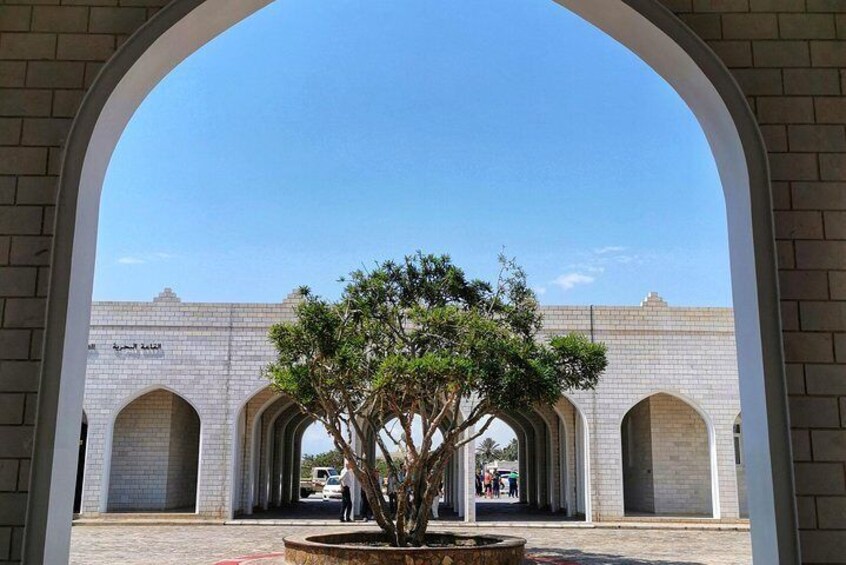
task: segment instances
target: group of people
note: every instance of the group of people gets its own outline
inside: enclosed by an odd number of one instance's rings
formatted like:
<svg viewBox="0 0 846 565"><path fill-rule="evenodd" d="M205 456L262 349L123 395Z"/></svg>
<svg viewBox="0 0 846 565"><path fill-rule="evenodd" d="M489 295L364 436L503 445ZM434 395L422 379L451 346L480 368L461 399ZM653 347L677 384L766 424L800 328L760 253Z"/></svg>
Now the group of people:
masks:
<svg viewBox="0 0 846 565"><path fill-rule="evenodd" d="M514 471L504 472L500 472L496 469L481 470L476 477L476 495L488 498L500 498L503 491L507 490L509 497L514 498L519 497L518 490L518 479L519 475Z"/></svg>
<svg viewBox="0 0 846 565"><path fill-rule="evenodd" d="M342 505L340 522L352 522L352 506L351 489L354 483L354 476L351 463L346 463L338 479L342 489ZM398 504L398 494L400 485L404 480L404 470L400 469L399 475L389 474L386 484L386 490L388 495L389 509L392 516L396 515ZM361 514L365 522L373 518L372 507L365 490L362 488L362 501ZM439 486L438 493L433 499L431 510L434 519L439 519L438 511L441 495L441 486ZM380 486L378 496L381 496L381 480L377 471L373 468L373 484Z"/></svg>

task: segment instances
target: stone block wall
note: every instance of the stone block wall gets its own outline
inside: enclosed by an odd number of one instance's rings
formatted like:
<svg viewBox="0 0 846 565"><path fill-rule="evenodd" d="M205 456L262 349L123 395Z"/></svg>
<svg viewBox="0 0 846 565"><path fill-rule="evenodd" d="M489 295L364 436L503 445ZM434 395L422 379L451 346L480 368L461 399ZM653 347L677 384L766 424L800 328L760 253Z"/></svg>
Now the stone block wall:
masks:
<svg viewBox="0 0 846 565"><path fill-rule="evenodd" d="M733 318L730 308L685 308L671 307L659 299L645 302L641 307L593 307L593 314L587 307L548 307L545 311L544 331L548 333L583 332L608 345L609 367L595 391L575 391L567 395L585 417L589 429L594 519L611 521L624 515L621 425L625 416L633 406L656 393L667 393L683 400L708 415L714 429L716 454L720 517L732 519L739 515L733 445L732 426L740 410Z"/></svg>
<svg viewBox="0 0 846 565"><path fill-rule="evenodd" d="M196 494L197 463L199 443L199 420L189 404L167 390L157 390L146 394L130 403L116 418L113 431L108 500L108 511L157 511L181 508L194 505Z"/></svg>
<svg viewBox="0 0 846 565"><path fill-rule="evenodd" d="M624 418L621 431L622 435L623 479L625 512L653 513L656 511L653 472L654 467L652 452L652 426L650 414L650 400L646 399L637 404Z"/></svg>
<svg viewBox="0 0 846 565"><path fill-rule="evenodd" d="M846 77L845 6L843 0L661 0L718 54L736 77L758 119L769 151L779 268L799 513L804 560L809 563L838 560L846 546L846 479L844 475L846 420L846 320L841 311L846 294L846 252L844 224L846 169ZM18 561L25 522L29 470L50 265L56 185L64 140L84 94L101 67L120 44L167 0L4 0L0 5L0 315L0 402L4 407L0 430L0 560Z"/></svg>
<svg viewBox="0 0 846 565"><path fill-rule="evenodd" d="M198 468L200 449L200 421L198 415L188 403L172 394L172 402L169 443L167 489L165 509L185 509L191 511L195 510L197 488Z"/></svg>
<svg viewBox="0 0 846 565"><path fill-rule="evenodd" d="M176 392L198 409L202 436L200 472L199 513L225 518L232 510L247 512L267 501L270 464L267 448L271 420L287 403L267 387L260 371L274 356L265 334L272 322L291 318L293 298L281 304L218 304L184 303L168 290L149 303L110 302L94 303L85 402L90 425L83 511L89 514L98 512L102 496L98 478L106 465L103 442L116 410L143 391L164 387ZM517 416L531 428L533 500L543 506L584 508L584 495L578 496L584 468L577 464L580 418L589 431L594 519L610 519L623 515L621 424L626 413L644 399L662 391L680 396L709 414L719 441L721 516L736 517L737 511L732 426L739 410L732 313L727 308L673 308L661 303L630 307L592 307L548 307L543 307L545 334L577 331L592 335L609 346L609 366L597 390L571 393L555 407ZM161 348L153 351L120 348L136 344L161 344ZM669 438L670 448L679 451L681 438ZM567 434L559 438L559 420L565 423ZM667 396L669 404L685 406L681 401ZM702 428L700 439L707 443L707 432ZM659 441L658 435L649 437L653 445ZM251 488L251 472L257 486ZM682 429L682 437L692 430Z"/></svg>
<svg viewBox="0 0 846 565"><path fill-rule="evenodd" d="M831 520L831 508L846 508L846 324L843 307L846 296L846 214L846 40L846 3L842 0L662 0L709 44L735 76L757 117L769 153L781 299L784 349L787 371L802 560L807 563L842 562L846 553L846 512ZM824 445L837 447L819 450Z"/></svg>
<svg viewBox="0 0 846 565"><path fill-rule="evenodd" d="M699 514L707 516L712 515L710 461L708 433L705 423L695 410L677 398L664 394L659 394L649 398L651 422L653 477L655 512L659 514Z"/></svg>
<svg viewBox="0 0 846 565"><path fill-rule="evenodd" d="M139 398L124 409L115 421L112 445L112 460L109 473L108 511L132 510L160 510L165 507L168 475L168 455L170 436L170 413L173 395L165 391L156 391Z"/></svg>

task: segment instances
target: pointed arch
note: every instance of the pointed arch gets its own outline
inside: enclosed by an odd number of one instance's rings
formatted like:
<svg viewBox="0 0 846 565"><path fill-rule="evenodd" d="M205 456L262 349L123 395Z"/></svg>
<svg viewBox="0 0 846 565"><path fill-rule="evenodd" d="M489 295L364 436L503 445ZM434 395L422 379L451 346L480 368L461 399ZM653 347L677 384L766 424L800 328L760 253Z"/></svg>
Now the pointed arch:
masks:
<svg viewBox="0 0 846 565"><path fill-rule="evenodd" d="M698 118L714 153L727 201L731 265L743 408L751 432L748 466L757 479L750 495L753 522L753 553L760 562L787 562L799 559L787 415L767 156L758 127L741 91L718 57L658 0L556 0L633 50L677 90ZM217 35L267 4L271 0L173 0L130 37L103 69L88 92L66 142L60 182L38 412L33 465L23 557L30 562L66 562L71 534L66 519L71 510L76 431L69 423L77 420L83 397L87 326L90 314L100 190L110 156L129 118L149 91L182 60Z"/></svg>
<svg viewBox="0 0 846 565"><path fill-rule="evenodd" d="M630 512L700 514L708 511L714 518L720 518L719 482L716 449L716 432L710 415L697 403L687 396L674 391L656 390L638 398L621 416L618 423L621 444L620 479L624 494L623 514ZM701 447L696 437L696 420L701 421L706 433L704 444L706 452L700 455ZM694 482L698 473L708 480L707 498L698 501L701 484ZM672 484L672 496L662 494L667 484ZM686 411L695 415L693 421L685 421ZM703 463L708 465L708 473L700 473ZM681 411L674 409L673 403L683 406ZM668 406L663 398L673 399ZM657 441L659 448L653 449ZM681 449L685 455L678 455Z"/></svg>
<svg viewBox="0 0 846 565"><path fill-rule="evenodd" d="M112 412L104 446L104 472L101 481L100 512L125 511L167 511L191 507L193 513L198 511L200 466L202 447L202 420L195 405L170 387L153 385L141 389L121 400ZM125 450L114 451L117 443L130 446ZM117 442L118 438L130 438Z"/></svg>

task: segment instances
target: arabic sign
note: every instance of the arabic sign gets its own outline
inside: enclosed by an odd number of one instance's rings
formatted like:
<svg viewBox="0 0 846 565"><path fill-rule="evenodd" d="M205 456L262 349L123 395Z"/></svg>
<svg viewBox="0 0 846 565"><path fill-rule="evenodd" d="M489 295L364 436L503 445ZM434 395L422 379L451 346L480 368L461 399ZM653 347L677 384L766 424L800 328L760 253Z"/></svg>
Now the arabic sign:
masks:
<svg viewBox="0 0 846 565"><path fill-rule="evenodd" d="M141 351L159 351L163 348L161 343L140 343L125 344L121 345L114 343L112 347L115 351L120 352L128 351L132 352Z"/></svg>

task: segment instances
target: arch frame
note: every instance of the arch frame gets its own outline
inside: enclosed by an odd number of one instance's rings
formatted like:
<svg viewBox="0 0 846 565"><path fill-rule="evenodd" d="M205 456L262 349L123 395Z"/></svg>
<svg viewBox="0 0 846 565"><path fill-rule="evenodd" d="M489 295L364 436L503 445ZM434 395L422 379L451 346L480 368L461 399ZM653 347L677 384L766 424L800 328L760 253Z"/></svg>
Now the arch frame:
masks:
<svg viewBox="0 0 846 565"><path fill-rule="evenodd" d="M787 412L767 154L759 130L743 94L727 69L709 47L657 0L555 0L630 48L678 91L697 117L713 150L726 195L741 395L749 438L745 456L758 481L750 492L753 555L762 562L794 563L799 561L792 463ZM26 527L22 553L26 562L65 562L69 553L73 476L68 470L78 455L70 423L77 420L83 399L86 342L90 315L100 191L111 154L128 120L149 91L182 60L211 39L264 6L272 0L173 0L140 27L104 66L85 97L67 139L61 171L51 265L51 276Z"/></svg>
<svg viewBox="0 0 846 565"><path fill-rule="evenodd" d="M239 451L241 446L241 436L246 434L246 429L240 430L242 417L245 415L244 411L249 402L258 395L269 388L269 384L263 384L253 389L246 395L239 400L231 413L233 417L231 422L229 440L230 444L229 479L230 488L229 497L229 507L227 510L229 520L234 518L237 498L240 494L240 487L236 483L240 478L244 472Z"/></svg>
<svg viewBox="0 0 846 565"><path fill-rule="evenodd" d="M233 474L233 505L230 511L230 519L234 518L236 489L237 485L237 496L242 498L243 478L248 477L247 499L249 506L242 509L245 514L252 515L259 479L256 477L260 476L260 432L261 420L265 412L277 402L286 398L278 393L273 393L269 399L262 404L253 416L253 421L247 439L250 449L246 475L243 468L240 479L236 482L237 477ZM240 419L241 412L255 396L269 387L265 385L257 393L247 399L238 411L238 415L236 419ZM237 447L240 437L233 435L233 445L235 445L236 458L238 458Z"/></svg>
<svg viewBox="0 0 846 565"><path fill-rule="evenodd" d="M275 460L278 455L275 444L277 440L276 435L275 427L279 419L293 409L296 410L296 406L290 399L287 403L281 404L279 408L273 413L268 422L268 436L266 439L264 448L267 454L267 459L265 471L267 476L267 483L262 485L262 490L265 491L265 498L261 505L263 510L267 510L272 502L274 491L274 466Z"/></svg>
<svg viewBox="0 0 846 565"><path fill-rule="evenodd" d="M108 513L108 499L110 486L114 429L117 419L123 410L135 401L148 394L160 390L167 391L189 404L196 414L200 422L197 464L197 477L194 514L198 514L200 510L200 502L202 478L203 434L204 425L200 410L189 398L169 385L159 384L152 384L137 390L120 400L110 412L103 443L102 462L103 475L100 482L99 505L98 512L103 513Z"/></svg>
<svg viewBox="0 0 846 565"><path fill-rule="evenodd" d="M559 419L567 429L567 419L561 409L560 404L561 400L568 402L573 408L578 419L577 425L573 426L572 434L575 440L575 448L572 454L574 465L578 471L579 458L578 454L581 446L581 474L581 487L583 491L585 514L585 522L589 523L593 521L591 468L590 463L591 459L590 444L590 429L587 424L588 420L582 407L569 395L564 392L558 402L552 407ZM577 493L579 488L578 472L575 477ZM574 500L578 511L578 501ZM581 438L579 432L579 427L581 427Z"/></svg>
<svg viewBox="0 0 846 565"><path fill-rule="evenodd" d="M702 419L707 431L709 456L711 491L712 519L721 519L720 490L718 464L716 430L713 419L699 403L683 393L666 389L659 388L637 397L635 401L619 416L616 429L620 434L619 445L622 440L622 425L625 418L633 408L643 401L660 394L665 394L677 399L695 411ZM624 485L624 466L620 460L620 485ZM625 516L625 503L621 501L623 505L620 515Z"/></svg>

